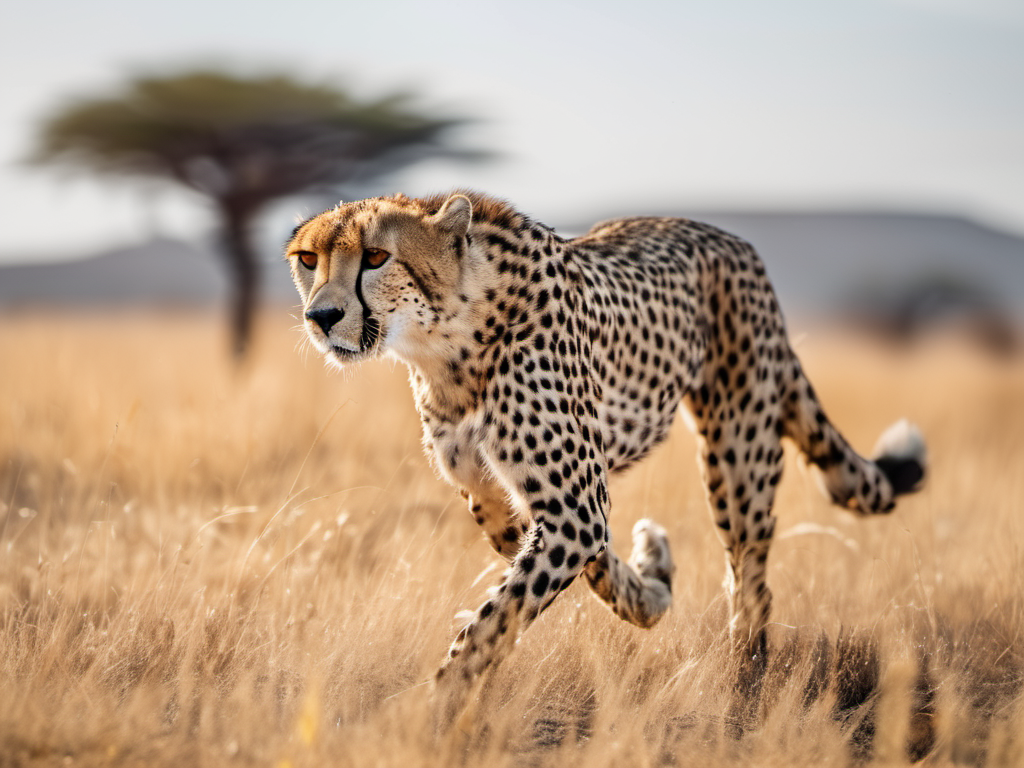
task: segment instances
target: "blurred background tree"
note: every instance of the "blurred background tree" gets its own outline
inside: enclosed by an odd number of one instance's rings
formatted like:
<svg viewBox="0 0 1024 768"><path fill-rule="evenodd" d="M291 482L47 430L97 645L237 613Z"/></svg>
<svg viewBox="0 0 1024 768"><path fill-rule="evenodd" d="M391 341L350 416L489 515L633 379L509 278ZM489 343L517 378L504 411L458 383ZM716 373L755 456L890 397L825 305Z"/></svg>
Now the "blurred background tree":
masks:
<svg viewBox="0 0 1024 768"><path fill-rule="evenodd" d="M242 77L206 68L167 76L138 76L109 97L81 99L44 120L31 162L56 163L109 175L156 177L179 183L211 200L219 220L221 249L232 289L231 326L234 353L243 356L250 340L260 278L260 261L251 238L254 220L267 203L278 198L370 180L431 156L473 160L485 157L484 153L455 148L447 141L450 130L467 122L465 118L426 114L411 107L409 94L393 95L373 101L360 101L336 88L299 82L285 75Z"/></svg>

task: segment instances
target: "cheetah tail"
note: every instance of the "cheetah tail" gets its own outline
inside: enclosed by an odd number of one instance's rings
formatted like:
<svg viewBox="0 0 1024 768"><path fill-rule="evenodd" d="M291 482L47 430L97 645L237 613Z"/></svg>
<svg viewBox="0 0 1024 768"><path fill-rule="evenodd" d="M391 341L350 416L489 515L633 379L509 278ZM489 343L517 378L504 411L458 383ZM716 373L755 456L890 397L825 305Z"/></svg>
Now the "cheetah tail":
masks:
<svg viewBox="0 0 1024 768"><path fill-rule="evenodd" d="M923 437L918 427L905 419L901 419L885 430L876 443L873 455L873 461L890 482L896 495L908 494L920 489L926 473L926 448Z"/></svg>
<svg viewBox="0 0 1024 768"><path fill-rule="evenodd" d="M871 459L860 456L849 444L824 413L810 384L796 362L795 372L786 401L785 433L795 441L810 463L818 468L824 492L836 504L863 514L891 512L897 496L913 492L920 488L926 473L926 448L920 429L903 419L891 426L879 437Z"/></svg>

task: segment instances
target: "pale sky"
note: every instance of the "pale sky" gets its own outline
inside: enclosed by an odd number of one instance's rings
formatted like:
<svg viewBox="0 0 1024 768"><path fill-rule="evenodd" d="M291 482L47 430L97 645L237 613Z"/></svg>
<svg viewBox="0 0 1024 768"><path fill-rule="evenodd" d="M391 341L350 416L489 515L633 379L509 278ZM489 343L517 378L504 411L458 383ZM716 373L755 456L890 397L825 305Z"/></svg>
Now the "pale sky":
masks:
<svg viewBox="0 0 1024 768"><path fill-rule="evenodd" d="M827 0L784 2L726 0L575 2L268 0L35 0L7 3L0 32L0 260L80 254L161 234L195 239L208 234L211 220L200 202L186 195L118 182L103 183L19 165L40 119L67 97L106 93L132 71L159 71L213 61L244 70L279 70L347 86L368 96L406 87L422 94L421 105L480 116L481 122L465 133L468 143L502 153L502 161L480 167L428 163L390 179L378 191L420 194L456 186L470 186L507 198L534 217L558 226L616 214L737 208L849 208L930 210L962 214L1024 234L1024 3L1013 0ZM273 211L266 226L270 243L304 206L292 201Z"/></svg>

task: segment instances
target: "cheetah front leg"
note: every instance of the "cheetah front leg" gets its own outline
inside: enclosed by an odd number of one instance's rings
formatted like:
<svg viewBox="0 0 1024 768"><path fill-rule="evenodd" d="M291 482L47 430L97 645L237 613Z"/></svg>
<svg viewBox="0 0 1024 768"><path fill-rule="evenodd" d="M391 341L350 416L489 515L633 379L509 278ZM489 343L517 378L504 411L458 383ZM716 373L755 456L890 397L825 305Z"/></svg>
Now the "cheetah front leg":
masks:
<svg viewBox="0 0 1024 768"><path fill-rule="evenodd" d="M562 423L557 440L565 444L562 453L567 457L559 466L541 471L528 465L500 460L511 453L498 449L491 463L502 484L510 489L516 508L528 510L533 522L502 581L456 637L435 679L435 696L442 729L449 726L464 709L482 673L498 664L512 649L519 634L605 549L607 536L606 511L608 500L603 463L596 452L585 447L583 461L574 456L584 437L570 423Z"/></svg>
<svg viewBox="0 0 1024 768"><path fill-rule="evenodd" d="M654 625L672 604L671 583L674 566L664 529L651 520L642 519L633 528L633 550L629 562L624 562L608 547L585 570L588 583L597 595L621 618L641 627L648 628Z"/></svg>
<svg viewBox="0 0 1024 768"><path fill-rule="evenodd" d="M520 517L508 501L508 496L499 487L489 486L481 486L462 491L462 495L467 499L470 511L476 523L481 526L489 542L496 552L508 561L512 561L525 542L525 535L530 526L530 522Z"/></svg>

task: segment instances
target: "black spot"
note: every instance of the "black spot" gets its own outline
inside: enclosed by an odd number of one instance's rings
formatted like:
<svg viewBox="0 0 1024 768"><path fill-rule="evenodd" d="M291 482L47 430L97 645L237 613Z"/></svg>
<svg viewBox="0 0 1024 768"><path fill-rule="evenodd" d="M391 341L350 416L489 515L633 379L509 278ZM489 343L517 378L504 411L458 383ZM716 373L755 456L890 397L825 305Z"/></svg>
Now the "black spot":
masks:
<svg viewBox="0 0 1024 768"><path fill-rule="evenodd" d="M565 559L565 550L562 545L558 545L552 548L548 554L548 559L552 566L557 568L561 566Z"/></svg>
<svg viewBox="0 0 1024 768"><path fill-rule="evenodd" d="M491 245L495 245L499 247L504 251L509 252L515 252L516 248L506 239L496 234L488 234L486 238L487 243Z"/></svg>
<svg viewBox="0 0 1024 768"><path fill-rule="evenodd" d="M546 594L550 581L550 577L546 571L541 571L538 575L532 587L532 591L535 596L540 597Z"/></svg>
<svg viewBox="0 0 1024 768"><path fill-rule="evenodd" d="M924 476L924 467L916 458L895 458L883 456L875 460L875 463L889 481L895 494L905 494L914 491Z"/></svg>

